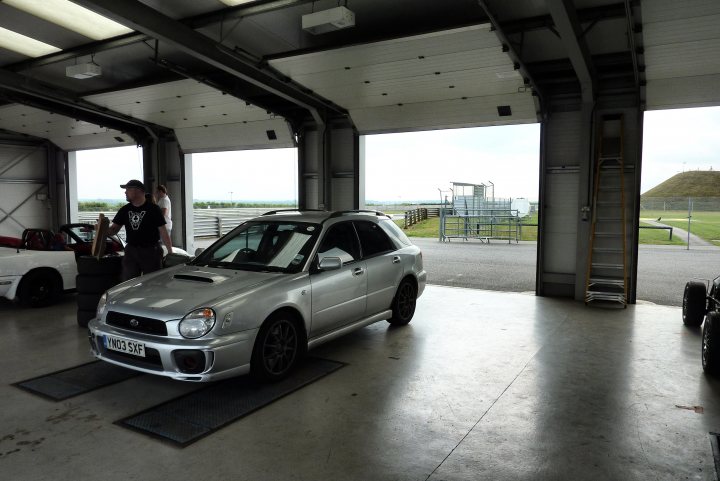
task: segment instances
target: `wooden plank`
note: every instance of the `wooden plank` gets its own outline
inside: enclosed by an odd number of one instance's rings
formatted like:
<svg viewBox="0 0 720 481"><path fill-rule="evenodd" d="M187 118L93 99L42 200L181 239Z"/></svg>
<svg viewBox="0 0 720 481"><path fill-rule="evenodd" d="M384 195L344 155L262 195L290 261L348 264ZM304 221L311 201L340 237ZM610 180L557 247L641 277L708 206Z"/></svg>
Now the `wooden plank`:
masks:
<svg viewBox="0 0 720 481"><path fill-rule="evenodd" d="M92 245L91 255L97 258L103 257L106 244L105 240L107 236L109 227L109 219L101 213L99 215L98 221L95 226L95 233Z"/></svg>

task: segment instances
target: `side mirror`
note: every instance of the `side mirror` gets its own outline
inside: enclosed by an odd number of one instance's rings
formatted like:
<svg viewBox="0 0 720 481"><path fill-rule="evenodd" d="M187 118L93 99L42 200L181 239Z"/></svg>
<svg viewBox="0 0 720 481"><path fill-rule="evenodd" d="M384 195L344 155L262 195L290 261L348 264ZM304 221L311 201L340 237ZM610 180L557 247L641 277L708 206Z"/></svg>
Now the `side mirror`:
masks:
<svg viewBox="0 0 720 481"><path fill-rule="evenodd" d="M337 270L341 268L343 264L340 257L325 257L320 260L319 266L320 271L328 271Z"/></svg>
<svg viewBox="0 0 720 481"><path fill-rule="evenodd" d="M194 254L195 256L196 257L200 255L205 249L205 248L200 247L196 249Z"/></svg>

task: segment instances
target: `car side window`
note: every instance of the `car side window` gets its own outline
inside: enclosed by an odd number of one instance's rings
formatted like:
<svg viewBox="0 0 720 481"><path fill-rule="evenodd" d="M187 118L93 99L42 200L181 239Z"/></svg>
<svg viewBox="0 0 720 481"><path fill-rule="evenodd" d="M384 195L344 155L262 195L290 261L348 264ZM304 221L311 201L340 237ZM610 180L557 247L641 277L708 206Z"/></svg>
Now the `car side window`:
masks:
<svg viewBox="0 0 720 481"><path fill-rule="evenodd" d="M356 221L355 225L360 241L362 249L363 257L370 257L378 254L395 250L394 244L378 224L366 221Z"/></svg>
<svg viewBox="0 0 720 481"><path fill-rule="evenodd" d="M342 222L331 227L325 235L318 249L318 262L325 257L340 257L344 264L355 261L360 258L360 252L356 232L351 222Z"/></svg>

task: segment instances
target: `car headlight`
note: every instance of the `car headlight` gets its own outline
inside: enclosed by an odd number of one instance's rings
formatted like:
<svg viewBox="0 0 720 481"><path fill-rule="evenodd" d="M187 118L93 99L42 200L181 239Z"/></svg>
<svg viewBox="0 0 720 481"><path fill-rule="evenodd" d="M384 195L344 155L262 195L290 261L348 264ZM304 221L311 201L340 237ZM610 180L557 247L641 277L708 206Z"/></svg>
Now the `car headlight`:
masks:
<svg viewBox="0 0 720 481"><path fill-rule="evenodd" d="M103 293L99 300L96 313L96 318L101 320L103 312L107 303L107 292L106 292L104 293Z"/></svg>
<svg viewBox="0 0 720 481"><path fill-rule="evenodd" d="M201 337L209 332L214 326L216 319L216 315L213 309L209 308L200 308L189 313L179 322L179 332L183 337L193 339Z"/></svg>

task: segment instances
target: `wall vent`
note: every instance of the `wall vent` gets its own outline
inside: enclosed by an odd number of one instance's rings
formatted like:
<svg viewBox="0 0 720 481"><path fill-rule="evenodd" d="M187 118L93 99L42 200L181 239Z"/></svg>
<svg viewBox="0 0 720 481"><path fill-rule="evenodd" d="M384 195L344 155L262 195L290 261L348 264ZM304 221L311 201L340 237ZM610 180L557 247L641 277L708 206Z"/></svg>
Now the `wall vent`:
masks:
<svg viewBox="0 0 720 481"><path fill-rule="evenodd" d="M506 105L504 106L497 106L498 115L501 117L510 116L512 115L511 108L510 106Z"/></svg>

